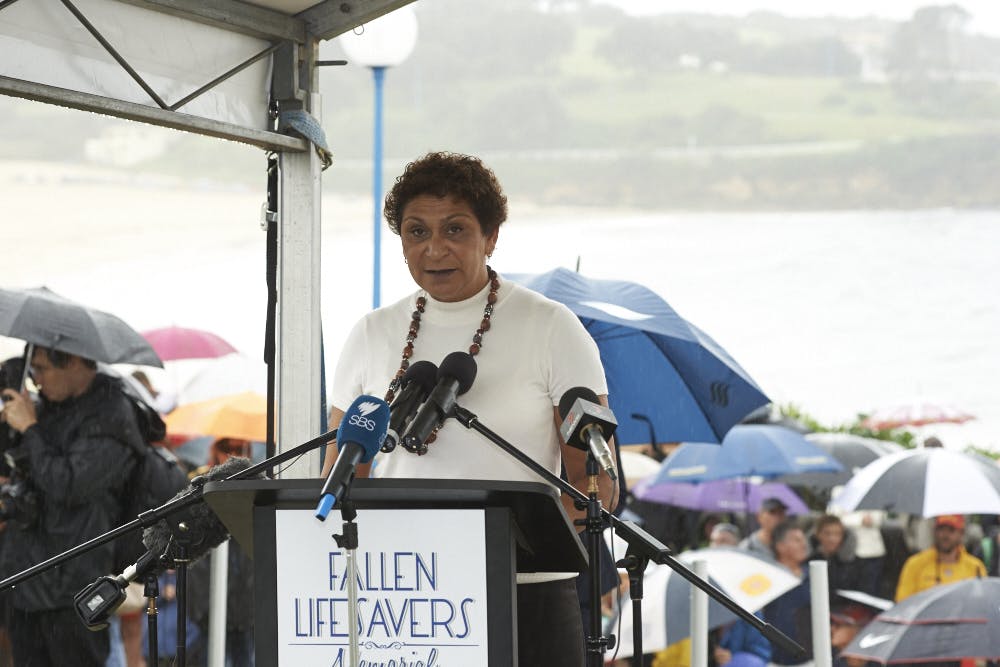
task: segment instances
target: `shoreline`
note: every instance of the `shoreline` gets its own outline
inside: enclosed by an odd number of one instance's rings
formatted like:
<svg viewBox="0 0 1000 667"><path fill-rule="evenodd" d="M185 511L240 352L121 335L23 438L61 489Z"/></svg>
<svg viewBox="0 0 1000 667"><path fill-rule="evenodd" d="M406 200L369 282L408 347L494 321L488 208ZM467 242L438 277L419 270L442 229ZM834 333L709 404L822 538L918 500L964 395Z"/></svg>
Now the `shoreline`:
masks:
<svg viewBox="0 0 1000 667"><path fill-rule="evenodd" d="M987 287L998 274L991 250L1000 240L1000 212L902 211L795 213L689 213L547 207L513 201L494 266L501 272L531 273L562 265L572 269L577 258L588 277L637 281L663 296L681 315L705 331L745 367L777 403L793 402L828 425L914 394L936 393L983 418L968 430L982 446L999 446L997 396L989 380L1000 369L989 345L1000 315ZM266 296L264 277L265 236L259 224L264 192L147 183L141 174L99 173L100 182L84 180L92 171L70 166L51 171L48 163L0 162L0 189L6 196L7 212L0 247L6 250L3 287L48 286L68 297L117 314L139 330L170 324L197 326L219 333L245 352L259 356ZM322 306L329 372L349 326L371 307L371 199L323 196ZM412 291L412 282L398 255L398 238L383 233L383 304ZM927 326L928 313L949 323L952 353L941 347L942 330Z"/></svg>

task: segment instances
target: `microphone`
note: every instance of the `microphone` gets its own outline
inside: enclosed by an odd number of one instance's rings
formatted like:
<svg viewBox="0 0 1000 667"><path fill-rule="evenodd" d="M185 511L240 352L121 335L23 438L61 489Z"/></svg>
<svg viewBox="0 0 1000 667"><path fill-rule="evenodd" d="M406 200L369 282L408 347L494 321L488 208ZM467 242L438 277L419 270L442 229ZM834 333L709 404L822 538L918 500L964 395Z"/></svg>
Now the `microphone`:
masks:
<svg viewBox="0 0 1000 667"><path fill-rule="evenodd" d="M617 427L617 422L611 410L599 403L598 396L591 390L585 387L574 387L566 391L560 400L558 410L563 421L560 431L565 442L569 445L585 451L589 449L599 464L612 480L617 480L611 449L607 443Z"/></svg>
<svg viewBox="0 0 1000 667"><path fill-rule="evenodd" d="M169 517L160 520L144 530L142 540L148 550L133 564L127 567L120 575L104 575L74 595L74 610L83 623L90 629L96 631L107 627L110 616L126 599L126 589L130 583L149 574L158 575L167 569L176 568L181 545L188 549L184 559L193 562L230 537L228 531L203 500L198 501ZM232 457L224 463L213 467L206 474L194 478L188 487L175 495L175 499L190 493L210 481L222 480L250 467L250 460L238 457Z"/></svg>
<svg viewBox="0 0 1000 667"><path fill-rule="evenodd" d="M167 518L161 519L143 531L142 542L147 549L160 557L165 569L176 569L176 560L180 558L188 562L195 561L229 538L229 534L222 522L202 499ZM223 463L212 467L206 474L194 477L187 488L176 494L174 498L180 497L210 481L219 481L249 468L251 461L241 457L231 457ZM262 478L259 473L255 478ZM183 546L185 553L180 553Z"/></svg>
<svg viewBox="0 0 1000 667"><path fill-rule="evenodd" d="M439 427L447 417L451 416L458 396L467 392L474 382L478 366L470 353L456 351L447 355L442 362L438 371L438 382L408 426L403 436L403 444L408 450L426 454L426 441L435 428Z"/></svg>
<svg viewBox="0 0 1000 667"><path fill-rule="evenodd" d="M421 360L409 366L401 379L399 394L390 406L390 419L385 441L382 446L381 451L390 453L399 444L402 434L417 410L433 388L439 370L432 362Z"/></svg>
<svg viewBox="0 0 1000 667"><path fill-rule="evenodd" d="M370 462L382 445L385 439L389 420L389 406L385 401L369 395L360 395L344 414L338 430L339 454L325 482L315 513L316 518L324 521L336 502L348 487L358 464Z"/></svg>
<svg viewBox="0 0 1000 667"><path fill-rule="evenodd" d="M159 564L158 553L148 550L137 562L129 566L119 575L104 575L74 595L74 611L88 629L98 631L108 627L110 617L127 598L126 589L131 582L151 572L158 575L167 568Z"/></svg>

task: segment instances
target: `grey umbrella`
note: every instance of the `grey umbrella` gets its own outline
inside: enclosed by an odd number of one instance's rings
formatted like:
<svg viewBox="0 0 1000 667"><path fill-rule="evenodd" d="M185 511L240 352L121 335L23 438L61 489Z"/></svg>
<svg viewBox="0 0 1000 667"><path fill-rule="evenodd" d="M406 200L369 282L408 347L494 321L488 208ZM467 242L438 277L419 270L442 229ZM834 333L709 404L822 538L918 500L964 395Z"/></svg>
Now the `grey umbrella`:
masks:
<svg viewBox="0 0 1000 667"><path fill-rule="evenodd" d="M777 481L794 486L803 486L815 489L830 489L835 486L842 486L862 468L880 457L903 451L901 446L892 442L857 436L846 433L810 433L804 437L815 444L843 465L843 470L838 473L801 473L782 476Z"/></svg>
<svg viewBox="0 0 1000 667"><path fill-rule="evenodd" d="M0 335L20 339L32 344L58 350L105 363L130 363L162 367L162 362L149 344L140 334L119 318L108 313L86 307L59 295L44 287L18 290L0 289Z"/></svg>
<svg viewBox="0 0 1000 667"><path fill-rule="evenodd" d="M968 658L991 660L1000 657L1000 606L996 603L1000 592L1000 578L976 578L935 586L905 599L879 615L861 631L843 651L843 655L887 664L958 660Z"/></svg>

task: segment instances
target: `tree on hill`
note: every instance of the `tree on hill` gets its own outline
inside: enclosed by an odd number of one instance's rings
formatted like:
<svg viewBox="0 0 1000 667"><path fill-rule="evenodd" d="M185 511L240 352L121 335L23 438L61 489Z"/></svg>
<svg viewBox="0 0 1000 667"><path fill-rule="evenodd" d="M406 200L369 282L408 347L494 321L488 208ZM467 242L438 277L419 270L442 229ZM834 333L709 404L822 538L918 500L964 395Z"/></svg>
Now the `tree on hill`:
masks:
<svg viewBox="0 0 1000 667"><path fill-rule="evenodd" d="M920 7L910 20L901 24L891 39L887 52L887 69L891 77L900 82L920 82L938 80L951 80L956 72L955 43L971 17L967 11L957 4Z"/></svg>

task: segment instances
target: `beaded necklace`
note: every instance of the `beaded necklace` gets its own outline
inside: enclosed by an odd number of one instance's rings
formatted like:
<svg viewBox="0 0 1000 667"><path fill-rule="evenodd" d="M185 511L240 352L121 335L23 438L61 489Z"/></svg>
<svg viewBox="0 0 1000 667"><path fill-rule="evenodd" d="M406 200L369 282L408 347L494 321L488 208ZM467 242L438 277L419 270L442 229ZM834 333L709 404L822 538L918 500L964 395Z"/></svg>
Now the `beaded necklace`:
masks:
<svg viewBox="0 0 1000 667"><path fill-rule="evenodd" d="M421 319L426 307L427 299L426 294L421 294L416 301L416 310L412 313L412 317L402 354L400 366L389 386L385 395L385 401L391 404L401 383L402 378L410 364L414 348L414 342L418 335ZM490 287L483 313L483 318L479 327L474 334L468 351L470 355L475 356L480 352L485 333L490 329L490 323L500 284L497 273L488 265L486 266ZM420 455L426 454L428 445L436 440L438 426L421 446L411 448L403 443L404 448L413 453Z"/></svg>

